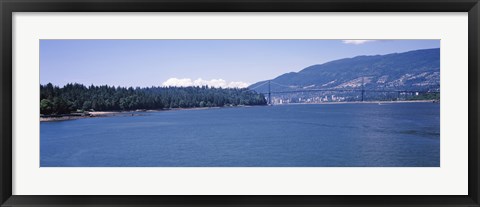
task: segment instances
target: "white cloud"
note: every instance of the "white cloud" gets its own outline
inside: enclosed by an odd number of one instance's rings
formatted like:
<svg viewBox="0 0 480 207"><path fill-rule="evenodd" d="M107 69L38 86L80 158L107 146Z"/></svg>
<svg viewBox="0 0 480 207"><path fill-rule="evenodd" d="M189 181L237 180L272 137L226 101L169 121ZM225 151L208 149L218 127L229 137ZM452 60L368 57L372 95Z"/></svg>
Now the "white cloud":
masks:
<svg viewBox="0 0 480 207"><path fill-rule="evenodd" d="M235 88L245 88L249 86L250 84L243 82L230 82L229 85L230 87Z"/></svg>
<svg viewBox="0 0 480 207"><path fill-rule="evenodd" d="M343 40L343 43L346 44L351 44L358 45L366 43L376 41L374 40Z"/></svg>
<svg viewBox="0 0 480 207"><path fill-rule="evenodd" d="M244 82L228 82L222 79L218 79L204 80L200 78L193 80L189 78L184 78L180 79L176 78L170 78L161 84L163 85L161 86L174 86L178 87L199 86L208 86L218 88L244 88L248 87L249 84Z"/></svg>
<svg viewBox="0 0 480 207"><path fill-rule="evenodd" d="M182 87L191 86L192 84L192 83L191 79L184 79L170 78L161 85L166 86L173 86Z"/></svg>

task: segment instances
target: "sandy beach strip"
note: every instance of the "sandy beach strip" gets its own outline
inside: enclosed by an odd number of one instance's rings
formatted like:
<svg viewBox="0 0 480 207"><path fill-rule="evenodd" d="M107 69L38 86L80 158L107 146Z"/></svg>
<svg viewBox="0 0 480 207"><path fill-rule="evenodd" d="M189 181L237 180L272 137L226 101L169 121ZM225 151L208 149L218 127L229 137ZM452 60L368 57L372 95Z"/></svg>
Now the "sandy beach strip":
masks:
<svg viewBox="0 0 480 207"><path fill-rule="evenodd" d="M106 117L121 115L124 116L130 115L134 116L133 111L124 112L106 111L97 111L95 112L88 112L88 114L80 115L68 115L60 116L44 117L40 117L40 122L44 122L61 121L74 120L86 118Z"/></svg>

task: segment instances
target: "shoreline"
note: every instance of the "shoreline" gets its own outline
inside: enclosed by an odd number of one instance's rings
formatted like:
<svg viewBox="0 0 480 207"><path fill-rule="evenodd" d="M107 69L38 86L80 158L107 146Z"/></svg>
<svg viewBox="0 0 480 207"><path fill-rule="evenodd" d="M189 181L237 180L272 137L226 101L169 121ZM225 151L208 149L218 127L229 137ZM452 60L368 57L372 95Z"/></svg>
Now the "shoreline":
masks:
<svg viewBox="0 0 480 207"><path fill-rule="evenodd" d="M75 120L89 118L99 118L103 117L122 116L139 116L139 114L134 114L140 112L138 111L98 111L94 112L88 112L88 114L78 115L73 114L67 115L62 115L51 117L40 117L40 122L47 122L62 121Z"/></svg>
<svg viewBox="0 0 480 207"><path fill-rule="evenodd" d="M203 110L214 109L227 108L250 107L254 106L227 106L223 107L205 107L183 108L162 109L150 110L144 110L122 111L104 111L88 112L88 114L81 115L77 115L73 114L60 116L50 117L40 117L40 122L51 122L62 121L75 120L89 118L114 117L112 116L141 116L144 115L140 113L157 112L175 111L192 110ZM334 104L377 104L414 103L434 103L439 100L410 100L408 101L375 101L353 102L332 102L310 103L292 103L284 104L262 105L255 105L258 106L283 106L290 105L317 104L321 105Z"/></svg>

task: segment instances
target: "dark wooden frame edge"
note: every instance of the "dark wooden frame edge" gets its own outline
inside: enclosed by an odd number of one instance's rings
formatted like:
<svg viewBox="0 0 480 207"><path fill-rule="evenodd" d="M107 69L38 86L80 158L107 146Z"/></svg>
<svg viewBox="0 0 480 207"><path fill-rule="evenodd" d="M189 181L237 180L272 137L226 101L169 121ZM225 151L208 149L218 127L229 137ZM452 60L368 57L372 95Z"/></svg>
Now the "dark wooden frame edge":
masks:
<svg viewBox="0 0 480 207"><path fill-rule="evenodd" d="M1 21L0 34L0 62L1 68L0 113L1 117L0 134L0 200L1 206L252 206L394 206L480 206L479 152L480 146L478 121L479 93L479 27L480 11L479 0L223 0L83 0L0 0L0 17ZM12 195L12 62L12 12L468 12L468 33L469 95L468 99L469 121L468 142L469 146L468 195L462 196L447 195L403 196L297 196L179 196L102 196L88 195L68 196Z"/></svg>

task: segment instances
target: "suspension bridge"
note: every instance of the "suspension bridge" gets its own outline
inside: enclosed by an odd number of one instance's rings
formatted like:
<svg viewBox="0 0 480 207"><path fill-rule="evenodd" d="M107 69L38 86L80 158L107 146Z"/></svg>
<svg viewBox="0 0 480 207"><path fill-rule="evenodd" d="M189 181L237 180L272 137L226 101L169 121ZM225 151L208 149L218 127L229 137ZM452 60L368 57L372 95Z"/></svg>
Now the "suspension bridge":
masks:
<svg viewBox="0 0 480 207"><path fill-rule="evenodd" d="M439 94L439 91L427 90L396 90L374 89L365 89L364 78L362 78L361 88L357 89L353 88L341 89L334 88L324 89L310 89L300 88L296 86L289 86L274 82L270 80L263 83L253 88L250 88L250 90L254 90L264 85L268 84L268 92L258 92L262 94L267 95L268 103L270 106L272 103L272 94L280 94L297 93L320 92L346 92L359 93L361 94L360 99L362 103L365 99L365 93L397 93L397 100L401 100L400 99L401 94ZM271 85L272 84L286 88L290 90L278 91L271 91Z"/></svg>

